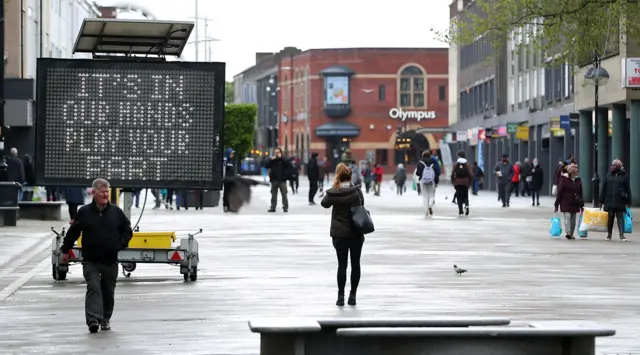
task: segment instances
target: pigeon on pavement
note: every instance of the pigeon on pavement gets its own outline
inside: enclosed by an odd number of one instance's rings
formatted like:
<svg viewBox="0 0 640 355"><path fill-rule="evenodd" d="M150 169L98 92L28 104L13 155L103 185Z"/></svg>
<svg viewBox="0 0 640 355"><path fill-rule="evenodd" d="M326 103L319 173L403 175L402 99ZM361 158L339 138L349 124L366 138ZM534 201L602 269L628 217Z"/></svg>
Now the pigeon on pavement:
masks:
<svg viewBox="0 0 640 355"><path fill-rule="evenodd" d="M467 270L465 269L460 268L456 265L453 266L455 271L458 276L462 275L462 274L467 272Z"/></svg>

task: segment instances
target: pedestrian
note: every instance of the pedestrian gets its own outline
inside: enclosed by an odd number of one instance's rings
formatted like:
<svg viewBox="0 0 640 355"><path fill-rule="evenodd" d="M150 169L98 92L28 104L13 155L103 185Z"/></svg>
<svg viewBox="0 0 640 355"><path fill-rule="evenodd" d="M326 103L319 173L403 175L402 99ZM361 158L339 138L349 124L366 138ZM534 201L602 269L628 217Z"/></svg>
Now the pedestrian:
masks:
<svg viewBox="0 0 640 355"><path fill-rule="evenodd" d="M314 198L318 190L318 184L320 180L320 171L319 173L320 168L317 160L318 154L317 152L313 152L307 166L307 176L309 180L309 184L310 184L308 197L309 201L309 205L315 205Z"/></svg>
<svg viewBox="0 0 640 355"><path fill-rule="evenodd" d="M466 215L468 216L470 211L469 202L469 189L473 180L473 172L470 165L466 159L466 155L464 151L460 150L457 154L458 159L453 167L451 175L451 180L456 192L457 201L459 216Z"/></svg>
<svg viewBox="0 0 640 355"><path fill-rule="evenodd" d="M517 161L513 166L514 173L513 174L511 186L511 193L515 192L515 196L518 197L520 196L520 192L521 172L521 165L519 161Z"/></svg>
<svg viewBox="0 0 640 355"><path fill-rule="evenodd" d="M438 160L432 157L432 153L428 150L426 150L422 153L422 157L417 167L416 173L418 182L421 187L421 194L423 201L426 216L433 216L433 206L435 202L435 192L438 185L441 171Z"/></svg>
<svg viewBox="0 0 640 355"><path fill-rule="evenodd" d="M540 192L542 188L544 181L544 175L543 170L540 166L537 158L533 158L532 166L529 177L531 178L529 188L531 192L532 202L532 206L540 206Z"/></svg>
<svg viewBox="0 0 640 355"><path fill-rule="evenodd" d="M231 178L235 176L237 172L235 166L235 151L231 150L228 157L224 162L225 166L225 178ZM223 182L223 212L227 213L229 209L230 204L229 203L229 192L230 188L228 180L227 182Z"/></svg>
<svg viewBox="0 0 640 355"><path fill-rule="evenodd" d="M479 167L477 162L474 162L472 169L473 175L472 190L472 194L474 195L478 195L479 188L483 181L484 175L482 168Z"/></svg>
<svg viewBox="0 0 640 355"><path fill-rule="evenodd" d="M402 195L404 191L405 183L406 185L407 176L406 171L403 164L398 164L396 172L393 178L394 181L396 185L397 195Z"/></svg>
<svg viewBox="0 0 640 355"><path fill-rule="evenodd" d="M325 173L325 166L324 161L319 161L318 164L318 188L320 193L320 197L322 197L323 196Z"/></svg>
<svg viewBox="0 0 640 355"><path fill-rule="evenodd" d="M514 167L510 164L508 154L504 153L502 159L502 161L498 163L494 169L498 182L498 197L499 201L502 201L502 207L509 207L510 205L511 186L514 173Z"/></svg>
<svg viewBox="0 0 640 355"><path fill-rule="evenodd" d="M338 290L337 306L345 306L345 289L349 254L351 261L351 288L348 299L348 305L355 306L357 289L360 281L361 271L360 260L364 239L364 234L355 231L352 227L352 218L351 207L365 204L361 189L357 188L351 183L352 177L352 171L343 163L339 163L336 169L334 182L332 187L326 191L326 195L320 203L325 208L332 208L330 233L338 260L337 278Z"/></svg>
<svg viewBox="0 0 640 355"><path fill-rule="evenodd" d="M24 185L25 193L24 191L21 201L33 201L33 192L36 185L35 172L35 162L32 156L26 153L23 159L23 167L25 174L25 178Z"/></svg>
<svg viewBox="0 0 640 355"><path fill-rule="evenodd" d="M17 201L22 201L22 196L23 190L22 186L25 182L25 173L24 166L22 160L18 156L18 152L16 148L10 148L10 157L6 160L7 168L7 181L11 182L15 182L21 185L18 191Z"/></svg>
<svg viewBox="0 0 640 355"><path fill-rule="evenodd" d="M86 323L91 333L95 333L100 329L104 331L111 329L110 324L114 308L114 296L118 271L118 252L128 247L128 244L132 237L132 228L129 220L121 209L116 205L112 205L109 201L109 181L102 179L95 179L92 184L93 201L88 205L81 207L74 221L69 228L60 249L63 264L67 264L69 260L69 252L82 233L83 241L82 245L83 267L83 273L87 286L85 305L85 311Z"/></svg>
<svg viewBox="0 0 640 355"><path fill-rule="evenodd" d="M155 203L153 209L159 209L161 206L163 200L161 196L160 189L151 189L151 192L155 200Z"/></svg>
<svg viewBox="0 0 640 355"><path fill-rule="evenodd" d="M290 164L289 165L289 169L287 175L288 175L287 180L289 181L289 185L291 189L292 194L297 194L299 185L300 166L297 162L296 157L291 157L289 160Z"/></svg>
<svg viewBox="0 0 640 355"><path fill-rule="evenodd" d="M376 165L372 172L372 176L374 183L374 195L376 196L380 196L381 185L383 177L383 170L380 164L376 164Z"/></svg>
<svg viewBox="0 0 640 355"><path fill-rule="evenodd" d="M189 206L189 190L185 189L179 189L181 190L176 190L176 198L175 200L176 210L180 210L181 207L184 207L185 210L188 210Z"/></svg>
<svg viewBox="0 0 640 355"><path fill-rule="evenodd" d="M531 190L530 186L531 182L531 175L532 165L529 159L525 157L524 162L521 166L521 173L520 171L522 182L521 180L522 185L521 196L531 196Z"/></svg>
<svg viewBox="0 0 640 355"><path fill-rule="evenodd" d="M372 188L372 182L373 184L372 177L372 169L371 162L367 161L365 168L362 172L362 174L364 181L366 194L367 193L368 195Z"/></svg>
<svg viewBox="0 0 640 355"><path fill-rule="evenodd" d="M619 232L619 237L621 241L628 241L624 235L624 214L627 207L630 207L632 199L629 182L629 177L620 160L616 159L611 162L610 171L605 177L600 192L600 203L603 208L608 214L608 221L607 228L608 232L607 239L611 241L614 221L616 218Z"/></svg>
<svg viewBox="0 0 640 355"><path fill-rule="evenodd" d="M276 148L275 153L268 165L271 188L271 205L268 212L276 212L277 200L278 190L282 196L283 212L288 212L287 184L288 176L291 168L289 160L285 159L280 148Z"/></svg>
<svg viewBox="0 0 640 355"><path fill-rule="evenodd" d="M584 206L582 183L578 175L579 171L577 165L572 164L567 167L566 172L562 173L559 181L557 194L554 206L554 211L558 213L558 208L563 213L565 228L565 237L570 240L575 239L574 234L576 228L577 216L578 212L583 212Z"/></svg>
<svg viewBox="0 0 640 355"><path fill-rule="evenodd" d="M64 192L65 196L65 201L68 206L68 211L70 219L68 224L72 224L76 218L78 211L78 207L85 204L84 188L79 187L67 187Z"/></svg>
<svg viewBox="0 0 640 355"><path fill-rule="evenodd" d="M173 203L174 189L166 189L165 192L165 200L164 198L165 205L165 209L173 210Z"/></svg>

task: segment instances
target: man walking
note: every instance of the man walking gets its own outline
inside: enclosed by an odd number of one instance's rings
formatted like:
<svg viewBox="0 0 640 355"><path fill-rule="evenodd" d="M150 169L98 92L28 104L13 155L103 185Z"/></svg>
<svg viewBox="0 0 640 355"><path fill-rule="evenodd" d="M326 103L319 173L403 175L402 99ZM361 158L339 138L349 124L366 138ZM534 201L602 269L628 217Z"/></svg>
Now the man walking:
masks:
<svg viewBox="0 0 640 355"><path fill-rule="evenodd" d="M289 160L285 159L280 148L275 148L275 155L268 164L267 167L269 171L269 175L271 184L271 206L268 212L276 212L278 190L280 191L282 198L283 212L288 212L287 183L292 168Z"/></svg>
<svg viewBox="0 0 640 355"><path fill-rule="evenodd" d="M473 172L470 165L466 159L465 151L460 151L456 154L458 158L452 170L451 180L456 192L458 209L459 209L459 215L469 215L469 191L473 178Z"/></svg>
<svg viewBox="0 0 640 355"><path fill-rule="evenodd" d="M225 162L225 178L232 178L236 175L235 162L235 152L231 151L228 158ZM225 213L230 212L235 212L230 210L229 194L231 187L229 182L223 182L223 210Z"/></svg>
<svg viewBox="0 0 640 355"><path fill-rule="evenodd" d="M7 181L16 182L22 185L25 183L25 175L24 166L22 160L18 156L18 152L16 148L10 148L10 155L6 162L7 164ZM18 191L18 201L22 200L23 187L21 186Z"/></svg>
<svg viewBox="0 0 640 355"><path fill-rule="evenodd" d="M417 164L416 174L421 187L421 193L425 208L425 213L428 217L433 215L433 205L435 201L435 192L436 188L439 183L439 179L441 172L437 159L433 159L431 151L427 150L422 153L422 160Z"/></svg>
<svg viewBox="0 0 640 355"><path fill-rule="evenodd" d="M514 174L514 167L510 164L508 154L503 154L502 161L497 164L494 170L497 177L498 183L498 197L501 202L502 200L502 207L509 207L510 198L511 192L511 185Z"/></svg>
<svg viewBox="0 0 640 355"><path fill-rule="evenodd" d="M314 198L318 190L318 184L320 180L320 176L319 167L318 160L317 162L318 153L314 152L311 157L307 165L307 174L309 181L310 186L309 189L309 205L315 205Z"/></svg>
<svg viewBox="0 0 640 355"><path fill-rule="evenodd" d="M110 330L110 320L112 316L114 307L114 296L118 271L118 252L128 247L133 232L129 220L121 209L116 205L109 204L109 181L102 179L97 179L92 182L93 202L80 208L64 239L63 244L60 249L63 264L67 264L69 259L68 253L82 233L83 273L87 286L85 305L86 323L91 333L96 333L100 329L104 331Z"/></svg>

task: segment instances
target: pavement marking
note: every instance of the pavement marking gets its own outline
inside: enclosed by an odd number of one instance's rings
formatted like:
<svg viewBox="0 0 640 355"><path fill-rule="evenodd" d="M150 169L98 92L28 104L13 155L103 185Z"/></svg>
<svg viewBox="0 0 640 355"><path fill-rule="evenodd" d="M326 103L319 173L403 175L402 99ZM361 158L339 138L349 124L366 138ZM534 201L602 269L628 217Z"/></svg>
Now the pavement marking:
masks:
<svg viewBox="0 0 640 355"><path fill-rule="evenodd" d="M3 301L10 297L14 293L21 287L33 278L45 270L49 266L51 265L50 259L48 257L43 260L36 266L16 280L0 291L0 300Z"/></svg>
<svg viewBox="0 0 640 355"><path fill-rule="evenodd" d="M7 267L0 271L0 280L4 278L37 256L50 247L51 240L52 236L47 235L29 247L19 252L11 259L5 264Z"/></svg>

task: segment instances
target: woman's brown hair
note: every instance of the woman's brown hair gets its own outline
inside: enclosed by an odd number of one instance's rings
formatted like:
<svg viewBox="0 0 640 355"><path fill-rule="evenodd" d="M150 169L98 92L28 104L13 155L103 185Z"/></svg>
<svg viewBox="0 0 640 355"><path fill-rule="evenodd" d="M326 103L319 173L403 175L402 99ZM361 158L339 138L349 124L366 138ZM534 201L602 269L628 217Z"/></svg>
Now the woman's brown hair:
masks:
<svg viewBox="0 0 640 355"><path fill-rule="evenodd" d="M350 168L348 167L343 163L339 163L336 168L335 175L335 179L333 185L334 188L339 188L341 183L346 182L350 182L352 177L352 172Z"/></svg>

